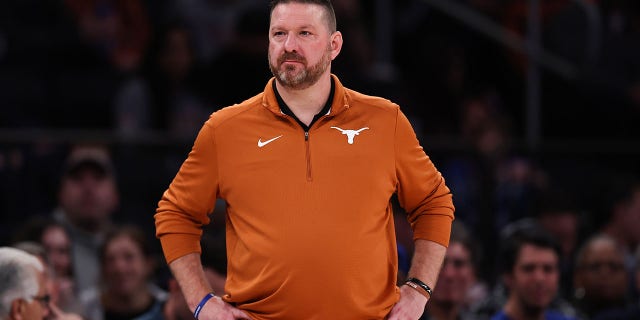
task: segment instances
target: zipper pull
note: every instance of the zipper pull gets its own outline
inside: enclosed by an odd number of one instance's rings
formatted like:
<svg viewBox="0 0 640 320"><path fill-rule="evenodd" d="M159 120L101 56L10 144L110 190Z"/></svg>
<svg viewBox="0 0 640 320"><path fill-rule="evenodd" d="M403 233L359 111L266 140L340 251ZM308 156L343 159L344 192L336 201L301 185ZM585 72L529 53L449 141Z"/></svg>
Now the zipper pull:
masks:
<svg viewBox="0 0 640 320"><path fill-rule="evenodd" d="M309 133L308 131L305 131L305 141L308 141Z"/></svg>

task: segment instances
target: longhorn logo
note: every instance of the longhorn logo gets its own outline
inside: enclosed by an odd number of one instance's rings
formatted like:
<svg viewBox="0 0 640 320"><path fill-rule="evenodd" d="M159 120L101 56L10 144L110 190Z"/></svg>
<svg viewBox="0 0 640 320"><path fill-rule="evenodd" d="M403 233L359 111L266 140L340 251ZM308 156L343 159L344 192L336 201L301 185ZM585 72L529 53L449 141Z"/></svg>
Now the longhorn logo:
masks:
<svg viewBox="0 0 640 320"><path fill-rule="evenodd" d="M356 130L345 130L338 127L330 127L340 131L342 134L347 135L348 140L348 144L352 144L354 143L354 139L357 134L358 136L360 132L364 130L369 129L368 127L364 127L360 129Z"/></svg>

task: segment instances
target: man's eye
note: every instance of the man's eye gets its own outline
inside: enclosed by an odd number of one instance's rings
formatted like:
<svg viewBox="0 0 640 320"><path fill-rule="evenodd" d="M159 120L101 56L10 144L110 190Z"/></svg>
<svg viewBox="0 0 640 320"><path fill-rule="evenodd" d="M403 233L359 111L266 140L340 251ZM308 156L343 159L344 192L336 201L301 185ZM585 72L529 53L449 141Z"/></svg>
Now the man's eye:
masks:
<svg viewBox="0 0 640 320"><path fill-rule="evenodd" d="M301 30L300 35L304 36L308 36L312 34L311 33L307 31L302 31Z"/></svg>

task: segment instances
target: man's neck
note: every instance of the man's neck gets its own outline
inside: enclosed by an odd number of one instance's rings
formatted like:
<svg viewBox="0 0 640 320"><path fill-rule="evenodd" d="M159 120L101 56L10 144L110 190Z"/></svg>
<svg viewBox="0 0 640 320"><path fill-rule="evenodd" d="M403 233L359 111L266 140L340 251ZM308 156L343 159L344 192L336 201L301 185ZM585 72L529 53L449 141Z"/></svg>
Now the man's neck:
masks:
<svg viewBox="0 0 640 320"><path fill-rule="evenodd" d="M544 320L544 309L538 309L528 308L524 306L514 297L510 297L504 307L504 311L510 319L519 320Z"/></svg>
<svg viewBox="0 0 640 320"><path fill-rule="evenodd" d="M319 113L323 108L330 94L331 88L331 74L327 71L316 83L306 89L298 90L294 90L283 86L276 80L276 87L283 100L300 121L308 126L311 123L315 115Z"/></svg>

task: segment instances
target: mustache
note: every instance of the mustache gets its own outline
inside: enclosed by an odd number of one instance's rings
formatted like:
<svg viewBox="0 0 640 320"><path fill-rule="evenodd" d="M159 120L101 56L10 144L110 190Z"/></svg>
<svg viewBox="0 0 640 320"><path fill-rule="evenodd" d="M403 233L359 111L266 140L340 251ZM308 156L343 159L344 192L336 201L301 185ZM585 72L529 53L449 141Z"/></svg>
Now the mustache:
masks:
<svg viewBox="0 0 640 320"><path fill-rule="evenodd" d="M302 56L299 54L295 52L286 52L280 56L278 60L278 64L282 64L285 61L292 61L299 62L305 64L306 64L306 59Z"/></svg>

